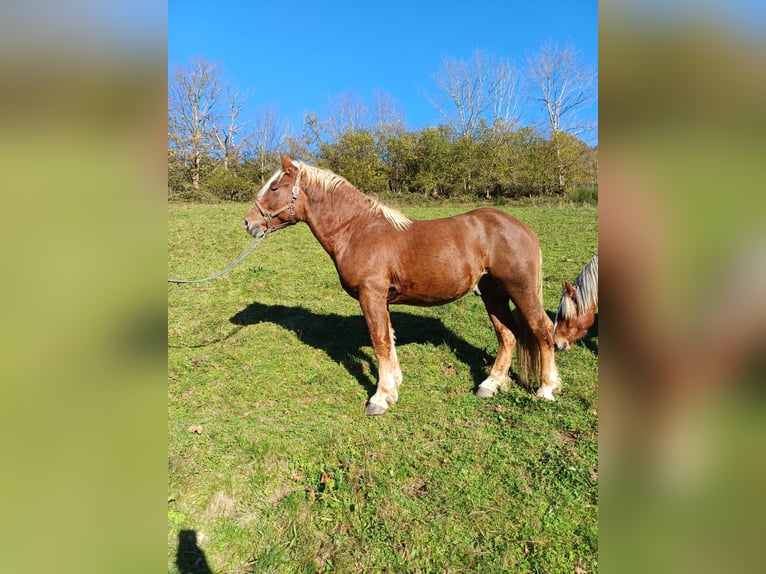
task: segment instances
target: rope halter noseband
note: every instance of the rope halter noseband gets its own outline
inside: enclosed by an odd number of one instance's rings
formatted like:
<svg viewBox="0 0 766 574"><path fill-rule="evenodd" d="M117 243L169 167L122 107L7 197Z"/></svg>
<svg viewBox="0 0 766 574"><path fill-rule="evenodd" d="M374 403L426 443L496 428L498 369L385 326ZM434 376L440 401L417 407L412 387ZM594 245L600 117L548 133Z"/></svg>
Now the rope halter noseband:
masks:
<svg viewBox="0 0 766 574"><path fill-rule="evenodd" d="M300 191L299 183L302 172L303 171L299 170L293 185L291 198L286 205L276 211L271 213L265 210L260 204L258 200L255 201L255 205L260 212L266 223L266 230L263 235L297 223L294 212L295 204ZM274 218L285 211L289 211L289 220L274 226L271 223Z"/></svg>

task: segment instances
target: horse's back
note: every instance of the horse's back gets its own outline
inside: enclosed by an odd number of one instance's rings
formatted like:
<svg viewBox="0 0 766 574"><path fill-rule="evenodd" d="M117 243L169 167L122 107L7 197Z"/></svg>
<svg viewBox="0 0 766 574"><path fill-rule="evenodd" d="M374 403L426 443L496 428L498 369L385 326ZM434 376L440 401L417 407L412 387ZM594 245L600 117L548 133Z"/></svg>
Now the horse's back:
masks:
<svg viewBox="0 0 766 574"><path fill-rule="evenodd" d="M396 258L415 259L414 264L430 259L442 260L447 266L452 262L463 265L469 259L483 266L489 265L500 257L505 258L528 251L537 254L538 246L536 235L525 225L507 213L491 208L479 208L468 212L454 216L430 220L414 220L407 230L394 232L387 230L381 234L373 233L365 233L367 242L383 255L387 253Z"/></svg>
<svg viewBox="0 0 766 574"><path fill-rule="evenodd" d="M539 244L533 231L513 216L493 208L479 208L454 216L430 220L414 220L406 230L397 230L385 222L379 221L360 225L349 244L344 256L345 264L359 266L359 259L368 259L380 265L402 267L412 269L437 262L449 267L479 266L483 268L493 265L514 265L531 257L537 262L539 258Z"/></svg>
<svg viewBox="0 0 766 574"><path fill-rule="evenodd" d="M537 243L537 239L533 231L519 220L509 214L493 208L484 207L472 210L465 213L445 218L430 220L414 220L411 230L431 237L435 236L439 237L452 235L467 241L479 236L485 244L493 240L517 241Z"/></svg>

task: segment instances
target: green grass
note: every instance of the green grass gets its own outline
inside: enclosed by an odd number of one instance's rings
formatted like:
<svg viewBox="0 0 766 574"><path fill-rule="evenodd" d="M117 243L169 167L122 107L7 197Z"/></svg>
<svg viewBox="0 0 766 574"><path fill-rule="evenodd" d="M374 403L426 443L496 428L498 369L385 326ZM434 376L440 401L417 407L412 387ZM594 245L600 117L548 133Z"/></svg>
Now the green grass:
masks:
<svg viewBox="0 0 766 574"><path fill-rule="evenodd" d="M376 363L358 304L341 290L333 264L303 224L272 235L229 274L206 284L168 286L168 454L168 572L244 572L572 572L576 565L590 573L598 571L597 526L597 334L556 357L564 388L555 404L536 398L518 386L487 401L476 398L472 392L487 373L498 344L480 299L472 295L440 308L392 307L403 379L398 403L382 417L367 417L362 410L375 385ZM226 266L249 243L240 223L248 205L168 205L168 277L202 278ZM597 249L597 209L572 205L502 206L537 232L543 250L545 309L555 312L563 278L572 281ZM427 219L465 211L471 206L452 207L405 207L408 216ZM203 428L200 434L188 430L193 424Z"/></svg>

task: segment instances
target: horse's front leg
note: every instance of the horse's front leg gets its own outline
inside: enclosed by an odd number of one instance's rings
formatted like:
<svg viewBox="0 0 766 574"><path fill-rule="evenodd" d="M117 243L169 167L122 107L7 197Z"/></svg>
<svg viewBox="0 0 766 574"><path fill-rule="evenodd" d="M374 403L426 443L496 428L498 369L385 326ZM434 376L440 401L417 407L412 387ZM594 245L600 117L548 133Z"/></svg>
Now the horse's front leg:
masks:
<svg viewBox="0 0 766 574"><path fill-rule="evenodd" d="M360 293L359 300L371 337L373 347L378 363L378 383L376 392L369 400L365 409L367 415L377 415L384 414L388 408L398 400L398 388L402 380L402 375L396 353L394 333L391 324L386 295L378 293Z"/></svg>

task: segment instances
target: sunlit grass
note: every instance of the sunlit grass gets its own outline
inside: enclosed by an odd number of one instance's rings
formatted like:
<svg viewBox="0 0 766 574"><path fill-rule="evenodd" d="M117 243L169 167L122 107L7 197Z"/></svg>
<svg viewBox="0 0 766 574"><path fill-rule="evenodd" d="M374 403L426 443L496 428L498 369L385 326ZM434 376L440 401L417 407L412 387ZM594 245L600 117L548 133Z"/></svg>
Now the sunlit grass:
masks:
<svg viewBox="0 0 766 574"><path fill-rule="evenodd" d="M472 393L491 365L497 342L479 297L469 296L447 306L434 308L392 307L392 315L404 379L397 404L383 417L365 417L363 407L375 386L376 363L359 305L341 290L333 264L304 225L296 226L272 236L228 275L201 285L168 286L169 395L168 571L181 572L176 562L186 556L203 556L212 571L243 572L445 572L571 572L576 565L591 573L597 570L597 333L556 358L565 386L556 403L543 402L517 386L489 400L478 400ZM179 278L201 278L227 265L249 242L240 224L246 205L169 205L168 275ZM537 232L543 251L545 308L555 311L563 278L572 281L597 249L597 209L571 206L503 207ZM408 216L426 219L467 211L467 207L403 207ZM198 554L179 544L180 533L196 532Z"/></svg>

